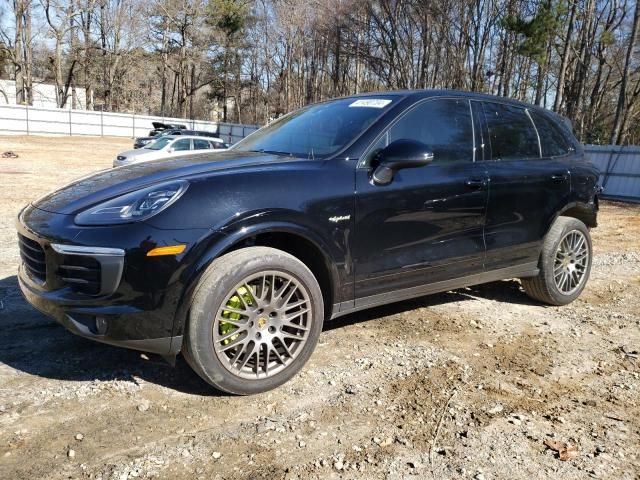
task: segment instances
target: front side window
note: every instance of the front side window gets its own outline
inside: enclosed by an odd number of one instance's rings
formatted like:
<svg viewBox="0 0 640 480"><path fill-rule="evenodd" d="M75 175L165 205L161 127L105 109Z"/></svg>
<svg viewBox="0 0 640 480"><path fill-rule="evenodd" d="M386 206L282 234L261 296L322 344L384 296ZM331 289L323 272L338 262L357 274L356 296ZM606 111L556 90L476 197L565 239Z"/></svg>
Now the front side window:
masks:
<svg viewBox="0 0 640 480"><path fill-rule="evenodd" d="M407 113L386 132L374 148L373 153L395 141L401 139L418 141L427 145L434 154L434 162L473 161L473 127L469 101L461 99L437 99L424 102L415 107Z"/></svg>
<svg viewBox="0 0 640 480"><path fill-rule="evenodd" d="M526 110L522 108L499 103L483 102L483 109L488 128L492 155L492 160L517 160L533 158L540 158L540 152L538 136L534 126Z"/></svg>
<svg viewBox="0 0 640 480"><path fill-rule="evenodd" d="M189 139L180 139L175 142L172 146L173 150L176 151L187 151L191 149L191 140Z"/></svg>
<svg viewBox="0 0 640 480"><path fill-rule="evenodd" d="M199 139L195 139L194 138L193 143L194 150L204 150L211 149L211 143L206 140Z"/></svg>
<svg viewBox="0 0 640 480"><path fill-rule="evenodd" d="M311 106L292 113L260 129L235 145L233 149L239 151L251 151L280 154L313 159L325 158L337 153L358 137L395 103L400 101L401 97L388 95L340 99Z"/></svg>
<svg viewBox="0 0 640 480"><path fill-rule="evenodd" d="M540 139L543 157L549 157L562 156L568 154L570 151L571 146L561 131L559 127L555 125L552 121L541 114L533 111L530 114L536 126Z"/></svg>

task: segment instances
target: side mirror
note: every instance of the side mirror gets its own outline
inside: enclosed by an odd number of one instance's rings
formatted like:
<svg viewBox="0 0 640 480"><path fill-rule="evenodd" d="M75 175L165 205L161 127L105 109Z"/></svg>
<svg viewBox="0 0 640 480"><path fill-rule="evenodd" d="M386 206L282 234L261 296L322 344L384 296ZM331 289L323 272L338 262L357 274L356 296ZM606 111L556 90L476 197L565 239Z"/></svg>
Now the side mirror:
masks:
<svg viewBox="0 0 640 480"><path fill-rule="evenodd" d="M383 149L376 155L377 165L373 173L373 182L378 185L388 185L393 180L394 174L397 170L408 168L415 168L427 165L433 161L434 155L428 146L421 142L413 140L401 139L393 142Z"/></svg>

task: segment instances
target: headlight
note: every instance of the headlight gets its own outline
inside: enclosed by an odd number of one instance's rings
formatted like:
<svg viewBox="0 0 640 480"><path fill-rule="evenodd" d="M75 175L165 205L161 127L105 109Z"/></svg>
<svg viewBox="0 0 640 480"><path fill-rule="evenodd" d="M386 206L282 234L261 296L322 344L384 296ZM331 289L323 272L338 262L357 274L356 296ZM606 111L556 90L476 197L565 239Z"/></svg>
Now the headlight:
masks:
<svg viewBox="0 0 640 480"><path fill-rule="evenodd" d="M189 186L187 181L176 181L147 188L126 194L100 204L76 215L75 223L81 225L109 225L134 222L148 219L165 209L179 199Z"/></svg>

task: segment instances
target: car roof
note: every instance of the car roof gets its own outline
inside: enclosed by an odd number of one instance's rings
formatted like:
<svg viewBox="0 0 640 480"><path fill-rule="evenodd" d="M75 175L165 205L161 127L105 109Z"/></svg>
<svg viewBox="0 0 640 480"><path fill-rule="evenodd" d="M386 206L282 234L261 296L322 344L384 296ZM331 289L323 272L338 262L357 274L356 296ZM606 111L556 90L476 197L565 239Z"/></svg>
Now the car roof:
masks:
<svg viewBox="0 0 640 480"><path fill-rule="evenodd" d="M542 112L558 121L564 123L571 131L572 128L570 120L559 114L543 107L507 97L488 94L484 93L450 89L410 89L406 90L396 90L388 91L368 92L347 96L342 98L361 98L374 97L383 95L388 96L399 96L407 98L413 98L414 100L433 97L456 97L495 102L508 104Z"/></svg>
<svg viewBox="0 0 640 480"><path fill-rule="evenodd" d="M351 98L374 97L383 95L386 96L395 96L410 97L415 99L433 97L443 97L452 96L505 103L522 106L530 108L543 109L540 107L507 97L492 95L484 93L450 89L409 89L407 90L396 90L388 91L366 92L347 96L343 98Z"/></svg>
<svg viewBox="0 0 640 480"><path fill-rule="evenodd" d="M216 143L224 143L224 142L221 138L215 137L204 136L192 135L166 135L158 138L179 139L199 139L203 140L212 141Z"/></svg>

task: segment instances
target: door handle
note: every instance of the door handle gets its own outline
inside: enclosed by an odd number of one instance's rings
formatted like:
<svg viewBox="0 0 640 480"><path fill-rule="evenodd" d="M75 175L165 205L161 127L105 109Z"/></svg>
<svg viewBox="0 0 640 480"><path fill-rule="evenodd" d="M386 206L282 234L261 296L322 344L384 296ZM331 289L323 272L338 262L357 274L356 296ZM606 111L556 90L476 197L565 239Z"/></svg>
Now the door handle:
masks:
<svg viewBox="0 0 640 480"><path fill-rule="evenodd" d="M477 178L471 178L467 180L466 179L465 185L470 188L473 189L482 189L486 187L486 181L485 179Z"/></svg>
<svg viewBox="0 0 640 480"><path fill-rule="evenodd" d="M558 183L566 181L568 177L568 174L563 172L561 173L556 173L552 175L551 176L552 181Z"/></svg>

